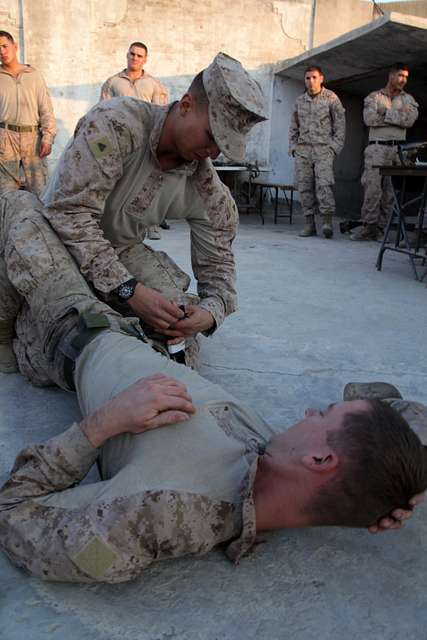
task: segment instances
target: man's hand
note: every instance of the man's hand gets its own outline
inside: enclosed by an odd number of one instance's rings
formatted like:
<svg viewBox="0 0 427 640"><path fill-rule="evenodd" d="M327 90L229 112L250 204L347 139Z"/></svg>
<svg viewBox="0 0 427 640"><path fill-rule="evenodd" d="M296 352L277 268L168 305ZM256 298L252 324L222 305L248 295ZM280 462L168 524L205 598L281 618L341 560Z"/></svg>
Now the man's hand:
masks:
<svg viewBox="0 0 427 640"><path fill-rule="evenodd" d="M178 342L182 339L210 329L214 326L215 321L210 312L196 305L185 305L185 317L171 325L168 329L163 332L166 336L175 339L168 342L171 343Z"/></svg>
<svg viewBox="0 0 427 640"><path fill-rule="evenodd" d="M409 519L413 512L412 510L394 509L388 517L381 518L378 522L370 526L368 529L370 533L380 533L392 529L400 529L404 520ZM424 500L424 493L414 495L408 503L414 508Z"/></svg>
<svg viewBox="0 0 427 640"><path fill-rule="evenodd" d="M159 333L166 335L166 330L173 325L179 320L184 317L184 312L174 303L169 301L161 294L153 289L146 287L138 282L133 296L128 300L128 304L138 317L140 317L146 324Z"/></svg>
<svg viewBox="0 0 427 640"><path fill-rule="evenodd" d="M50 143L42 141L40 145L40 150L39 154L40 158L46 157L47 156L51 153L52 147L52 145Z"/></svg>
<svg viewBox="0 0 427 640"><path fill-rule="evenodd" d="M161 374L157 374L140 380L115 397L81 422L80 427L92 445L97 448L110 438L123 432L138 433L155 428L188 420L195 412L195 408L185 386L173 378Z"/></svg>

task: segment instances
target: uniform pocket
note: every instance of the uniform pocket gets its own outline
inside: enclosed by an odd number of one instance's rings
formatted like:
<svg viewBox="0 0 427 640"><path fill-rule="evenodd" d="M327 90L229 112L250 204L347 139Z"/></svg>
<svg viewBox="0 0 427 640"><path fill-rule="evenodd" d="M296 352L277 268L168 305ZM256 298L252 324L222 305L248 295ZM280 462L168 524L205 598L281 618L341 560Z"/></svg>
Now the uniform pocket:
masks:
<svg viewBox="0 0 427 640"><path fill-rule="evenodd" d="M45 238L42 228L38 226L36 222L28 218L22 218L16 227L11 228L8 240L5 247L5 256L8 267L8 274L15 288L23 295L27 295L52 271L54 262L48 243Z"/></svg>
<svg viewBox="0 0 427 640"><path fill-rule="evenodd" d="M254 415L250 416L240 407L233 402L214 402L206 404L206 409L227 436L233 439L240 441L245 447L246 453L257 452L266 445L264 439L254 428Z"/></svg>
<svg viewBox="0 0 427 640"><path fill-rule="evenodd" d="M144 184L140 192L127 203L125 205L123 209L124 213L148 224L155 224L158 222L156 212L152 207L153 202L161 187L163 182L163 177L158 170L151 172L148 177L144 180Z"/></svg>

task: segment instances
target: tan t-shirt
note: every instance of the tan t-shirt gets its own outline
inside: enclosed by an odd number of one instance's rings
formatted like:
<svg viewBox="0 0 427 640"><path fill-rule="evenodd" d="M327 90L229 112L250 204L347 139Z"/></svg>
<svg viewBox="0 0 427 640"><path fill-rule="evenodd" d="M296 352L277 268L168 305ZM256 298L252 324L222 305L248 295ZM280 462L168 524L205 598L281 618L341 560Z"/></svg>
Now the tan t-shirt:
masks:
<svg viewBox="0 0 427 640"><path fill-rule="evenodd" d="M108 79L102 86L101 91L100 100L104 100L124 96L134 97L154 104L165 105L168 101L168 93L166 87L159 81L144 71L142 77L135 79L131 79L127 74L127 69L124 70Z"/></svg>
<svg viewBox="0 0 427 640"><path fill-rule="evenodd" d="M29 65L25 65L16 77L12 75L0 66L0 122L22 125L39 126L43 141L52 144L56 133L56 122L50 97L47 87L41 74Z"/></svg>

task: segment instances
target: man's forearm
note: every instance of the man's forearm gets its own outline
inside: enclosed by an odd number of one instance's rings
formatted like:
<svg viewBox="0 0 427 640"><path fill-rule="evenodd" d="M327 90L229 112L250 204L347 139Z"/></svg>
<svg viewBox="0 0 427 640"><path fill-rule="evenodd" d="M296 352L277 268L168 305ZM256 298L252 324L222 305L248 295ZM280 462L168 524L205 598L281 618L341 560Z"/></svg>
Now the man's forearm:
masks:
<svg viewBox="0 0 427 640"><path fill-rule="evenodd" d="M299 135L299 124L295 109L291 116L289 131L289 145L288 149L289 155L292 155L295 150L298 143Z"/></svg>
<svg viewBox="0 0 427 640"><path fill-rule="evenodd" d="M412 106L409 106L403 109L387 109L384 118L384 123L390 125L406 128L413 126L418 116L418 109Z"/></svg>
<svg viewBox="0 0 427 640"><path fill-rule="evenodd" d="M120 416L114 410L114 399L83 419L80 424L80 429L93 448L100 448L108 439L125 431L125 425L121 425Z"/></svg>
<svg viewBox="0 0 427 640"><path fill-rule="evenodd" d="M200 300L199 306L210 313L214 322L211 328L205 332L205 335L211 335L223 322L226 316L235 311L236 309L235 298L232 304L225 305L224 301L220 298L216 296L211 296Z"/></svg>
<svg viewBox="0 0 427 640"><path fill-rule="evenodd" d="M97 457L98 452L88 440L79 425L75 424L63 434L43 444L30 446L18 455L10 477L0 491L0 547L16 565L44 580L88 582L104 581L115 582L132 577L152 560L143 550L139 549L139 564L136 571L126 554L129 541L125 539L120 549L116 551L117 538L112 536L113 542L109 541L109 522L118 523L126 508L122 499L118 506L114 499L109 502L103 499L104 482L92 483L84 487L76 486L85 475ZM97 504L101 505L110 518L100 518ZM137 537L130 552L135 554L142 541ZM66 496L62 499L61 493L66 489Z"/></svg>
<svg viewBox="0 0 427 640"><path fill-rule="evenodd" d="M46 85L43 82L38 99L39 121L43 141L50 144L53 144L57 131L56 119L54 114L52 102Z"/></svg>
<svg viewBox="0 0 427 640"><path fill-rule="evenodd" d="M375 97L369 96L364 100L363 118L364 124L369 127L373 127L384 126L384 120L385 112L381 113L378 111L379 106Z"/></svg>
<svg viewBox="0 0 427 640"><path fill-rule="evenodd" d="M51 439L43 444L30 445L18 454L13 469L9 478L0 490L0 511L17 505L22 501L63 490L77 483L85 476L97 457L98 451L89 441L76 422L64 433Z"/></svg>
<svg viewBox="0 0 427 640"><path fill-rule="evenodd" d="M229 226L216 229L209 228L205 225L200 225L200 228L192 224L192 261L193 271L197 280L198 294L200 298L200 307L210 312L217 327L223 322L224 318L234 312L237 307L237 300L235 286L236 273L234 255L232 249L232 243L236 233L238 221L238 213L236 205L230 196L228 219Z"/></svg>

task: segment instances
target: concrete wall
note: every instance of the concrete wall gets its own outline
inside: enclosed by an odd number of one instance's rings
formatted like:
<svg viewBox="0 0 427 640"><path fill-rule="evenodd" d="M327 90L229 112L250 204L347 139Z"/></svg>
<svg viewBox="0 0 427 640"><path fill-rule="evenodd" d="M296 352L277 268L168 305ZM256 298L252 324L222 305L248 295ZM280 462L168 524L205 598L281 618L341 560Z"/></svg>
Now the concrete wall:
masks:
<svg viewBox="0 0 427 640"><path fill-rule="evenodd" d="M359 218L363 197L363 192L360 181L361 174L363 167L363 152L367 142L367 130L364 125L362 117L363 107L363 98L347 94L338 93L340 98L346 110L346 138L344 147L341 153L335 161L335 190L337 210L337 214L344 217Z"/></svg>
<svg viewBox="0 0 427 640"><path fill-rule="evenodd" d="M427 4L426 0L405 0L402 2L382 2L378 1L377 3L380 8L385 12L396 12L420 17L427 18Z"/></svg>
<svg viewBox="0 0 427 640"><path fill-rule="evenodd" d="M297 94L303 90L302 84L277 79L273 92L272 63L298 55L306 50L311 35L313 0L237 0L227 3L214 3L209 0L147 0L143 2L136 0L57 0L41 3L37 0L0 0L0 16L2 28L9 30L20 44L22 59L41 70L50 89L58 123L58 135L50 162L54 163L74 129L76 122L98 99L101 82L125 66L125 54L130 41L141 40L149 47L147 71L160 78L168 87L171 99L179 98L195 74L209 63L217 51L222 50L241 60L244 65L260 82L272 106L272 120L255 127L248 148L247 159L272 168L270 176L281 180L292 181L293 164L287 155L287 135L290 109ZM314 43L319 44L370 20L372 16L372 4L359 0L316 0Z"/></svg>
<svg viewBox="0 0 427 640"><path fill-rule="evenodd" d="M43 3L33 0L0 0L0 16L4 28L12 32L24 51L25 61L35 66L43 73L52 94L59 130L53 156L54 160L72 133L78 119L97 101L101 84L106 78L124 68L126 50L132 40L141 40L147 44L149 51L147 71L160 78L168 87L171 99L177 99L187 87L192 77L209 63L220 49L241 60L244 65L259 81L270 100L272 83L271 64L280 59L296 56L306 48L310 23L311 0L239 0L227 3L215 3L205 0L196 3L192 0L91 0L53 0ZM266 164L269 160L270 123L256 126L247 158ZM21 27L23 38L19 38Z"/></svg>
<svg viewBox="0 0 427 640"><path fill-rule="evenodd" d="M355 29L368 23L373 19L373 3L362 0L317 0L316 5L314 39L314 47L318 46L341 35L346 32Z"/></svg>
<svg viewBox="0 0 427 640"><path fill-rule="evenodd" d="M304 86L303 82L299 82L291 79L275 76L272 106L270 153L270 162L272 170L267 178L274 181L291 184L293 183L293 159L288 156L288 134L290 121L290 117L296 97L304 91Z"/></svg>

